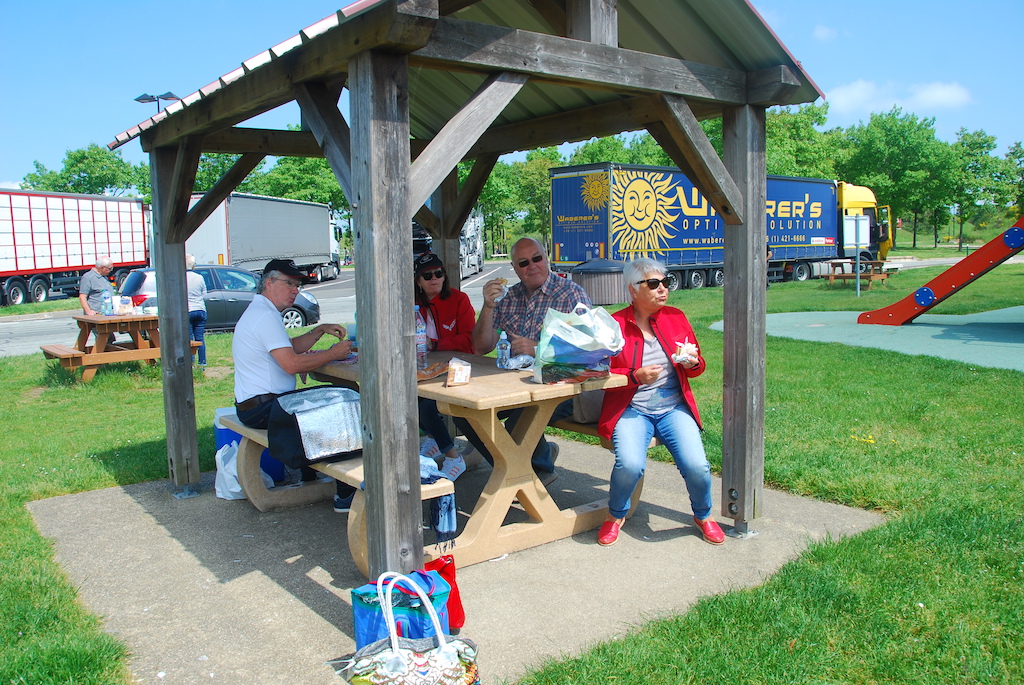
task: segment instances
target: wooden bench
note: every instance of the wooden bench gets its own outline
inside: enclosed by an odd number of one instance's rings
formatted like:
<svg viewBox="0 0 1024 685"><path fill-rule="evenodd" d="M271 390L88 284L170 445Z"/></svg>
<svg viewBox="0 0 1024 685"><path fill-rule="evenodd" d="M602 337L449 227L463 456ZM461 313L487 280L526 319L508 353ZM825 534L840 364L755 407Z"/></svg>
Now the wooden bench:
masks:
<svg viewBox="0 0 1024 685"><path fill-rule="evenodd" d="M40 345L46 359L57 359L62 367L71 370L82 367L97 367L106 364L127 361L147 361L151 363L160 358L160 348L135 348L133 343L116 343L110 346L110 351L100 352L86 352L70 346L59 344ZM190 340L191 354L195 355L202 343Z"/></svg>
<svg viewBox="0 0 1024 685"><path fill-rule="evenodd" d="M40 346L46 359L58 359L61 365L69 369L73 369L82 366L85 353L82 351L66 345L56 344Z"/></svg>
<svg viewBox="0 0 1024 685"><path fill-rule="evenodd" d="M871 286L874 281L884 281L889 277L890 272L882 273L833 273L829 275L829 283L833 284L835 280L851 280L859 278L867 281L867 289L870 290Z"/></svg>
<svg viewBox="0 0 1024 685"><path fill-rule="evenodd" d="M356 488L348 518L347 533L350 552L359 570L368 577L369 567L366 530L365 493L361 486L364 480L363 459L357 458L334 462L310 463L310 468L331 477L332 481L322 480L268 489L263 480L260 467L260 459L263 451L269 444L267 431L246 426L240 422L235 414L227 414L219 418L222 426L241 435L236 461L239 483L247 498L259 511L264 512L332 499L336 491L335 479ZM447 479L440 479L434 483L421 485L421 499L426 500L454 493L454 483Z"/></svg>

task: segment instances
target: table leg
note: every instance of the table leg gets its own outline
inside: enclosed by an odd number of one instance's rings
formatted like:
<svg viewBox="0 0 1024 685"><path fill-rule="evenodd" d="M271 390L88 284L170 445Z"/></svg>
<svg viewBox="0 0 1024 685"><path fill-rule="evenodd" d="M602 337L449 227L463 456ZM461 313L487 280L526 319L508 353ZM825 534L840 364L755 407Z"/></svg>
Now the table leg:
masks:
<svg viewBox="0 0 1024 685"><path fill-rule="evenodd" d="M523 414L510 434L497 415L498 409L475 410L439 402L437 407L443 413L466 418L495 459L492 473L464 530L455 541L454 555L457 565L465 566L567 537L599 526L607 511L606 501L595 502L564 510L559 509L532 469L531 456L555 408L565 398L551 398L523 407ZM531 519L525 523L503 524L516 499ZM427 558L437 555L427 551Z"/></svg>

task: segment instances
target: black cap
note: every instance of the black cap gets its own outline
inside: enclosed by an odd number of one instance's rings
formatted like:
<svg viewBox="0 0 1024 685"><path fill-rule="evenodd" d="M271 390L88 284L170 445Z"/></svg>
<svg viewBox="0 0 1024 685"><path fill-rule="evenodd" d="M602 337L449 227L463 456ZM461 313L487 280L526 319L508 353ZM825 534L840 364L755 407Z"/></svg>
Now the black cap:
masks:
<svg viewBox="0 0 1024 685"><path fill-rule="evenodd" d="M277 271L285 275L299 280L304 283L310 281L308 275L297 268L294 260L274 259L267 263L263 271L264 275L273 271Z"/></svg>
<svg viewBox="0 0 1024 685"><path fill-rule="evenodd" d="M435 254L428 252L416 257L414 261L414 274L418 274L422 271L434 267L439 267L443 268L443 263L439 257Z"/></svg>

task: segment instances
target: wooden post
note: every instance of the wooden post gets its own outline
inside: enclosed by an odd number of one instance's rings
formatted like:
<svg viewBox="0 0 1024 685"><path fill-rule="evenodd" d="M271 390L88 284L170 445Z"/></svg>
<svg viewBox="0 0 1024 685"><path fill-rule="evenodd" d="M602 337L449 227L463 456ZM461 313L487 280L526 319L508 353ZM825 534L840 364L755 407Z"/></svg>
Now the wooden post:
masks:
<svg viewBox="0 0 1024 685"><path fill-rule="evenodd" d="M617 0L569 0L565 3L566 11L567 37L614 47L618 47Z"/></svg>
<svg viewBox="0 0 1024 685"><path fill-rule="evenodd" d="M352 173L355 246L360 257L356 265L356 301L360 325L361 389L369 567L371 579L386 570L408 572L423 567L414 338L411 214L406 198L410 163L408 68L407 56L366 50L350 59Z"/></svg>
<svg viewBox="0 0 1024 685"><path fill-rule="evenodd" d="M440 220L441 229L440 234L434 241L433 251L441 258L449 277L449 282L452 287L459 288L461 279L461 224L455 227L453 214L458 194L458 172L455 168L445 178L432 196L431 202L433 210Z"/></svg>
<svg viewBox="0 0 1024 685"><path fill-rule="evenodd" d="M723 415L722 515L733 519L737 534L747 534L749 521L759 516L763 485L766 322L766 244L765 109L756 105L726 109L723 119L724 161L745 202L739 213L746 219L744 224L724 227L725 282L724 286Z"/></svg>
<svg viewBox="0 0 1024 685"><path fill-rule="evenodd" d="M196 493L188 486L200 480L191 348L189 341L188 315L184 242L165 242L177 232L174 222L184 222L186 206L181 208L183 193L191 191L196 170L182 169L198 161L198 150L181 146L155 148L151 154L151 178L153 197L153 226L152 263L156 270L159 299L159 324L169 480L185 489L176 496L190 496ZM187 190L183 191L183 184L187 184Z"/></svg>

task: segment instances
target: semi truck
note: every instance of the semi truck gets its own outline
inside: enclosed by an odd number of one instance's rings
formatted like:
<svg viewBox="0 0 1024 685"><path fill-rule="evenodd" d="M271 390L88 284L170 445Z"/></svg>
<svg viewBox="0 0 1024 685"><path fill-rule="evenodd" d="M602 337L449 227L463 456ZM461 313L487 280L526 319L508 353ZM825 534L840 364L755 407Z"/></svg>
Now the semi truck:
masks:
<svg viewBox="0 0 1024 685"><path fill-rule="evenodd" d="M109 278L119 287L132 269L149 266L147 209L140 199L37 191L0 189L0 290L5 305L47 301L52 289L76 297L81 276L94 266L99 257L108 255L114 264Z"/></svg>
<svg viewBox="0 0 1024 685"><path fill-rule="evenodd" d="M557 271L566 271L591 259L627 260L649 256L663 262L669 270L669 290L724 284L724 222L683 172L676 168L599 163L550 169L552 264ZM846 258L872 262L889 243L888 207L878 207L871 189L839 181L797 177L767 176L766 220L769 280L803 280L828 274L830 261Z"/></svg>
<svg viewBox="0 0 1024 685"><path fill-rule="evenodd" d="M318 203L232 192L186 241L185 250L196 258L197 263L228 264L259 273L268 261L276 258L291 259L314 282L332 279L338 275L338 253L332 227L329 206ZM190 197L193 206L204 194L198 193Z"/></svg>
<svg viewBox="0 0 1024 685"><path fill-rule="evenodd" d="M483 270L484 256L484 246L483 235L484 223L483 214L477 209L473 210L462 229L460 239L461 279L479 273Z"/></svg>

